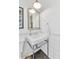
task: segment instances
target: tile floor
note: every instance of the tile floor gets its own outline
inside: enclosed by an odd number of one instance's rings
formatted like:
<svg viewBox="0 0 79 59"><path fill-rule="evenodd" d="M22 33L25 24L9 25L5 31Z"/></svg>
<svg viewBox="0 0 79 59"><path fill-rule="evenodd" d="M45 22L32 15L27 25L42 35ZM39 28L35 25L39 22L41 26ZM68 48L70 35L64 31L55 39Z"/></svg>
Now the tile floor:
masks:
<svg viewBox="0 0 79 59"><path fill-rule="evenodd" d="M42 50L39 50L39 51L35 53L35 59L49 59ZM28 59L32 59L32 55L31 57ZM27 59L29 58L24 58Z"/></svg>

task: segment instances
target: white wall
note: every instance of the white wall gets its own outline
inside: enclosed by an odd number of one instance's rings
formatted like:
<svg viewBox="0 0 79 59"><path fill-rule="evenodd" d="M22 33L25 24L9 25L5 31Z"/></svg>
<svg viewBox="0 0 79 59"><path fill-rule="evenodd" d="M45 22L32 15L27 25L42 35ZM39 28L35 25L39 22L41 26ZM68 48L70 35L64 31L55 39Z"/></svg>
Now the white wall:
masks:
<svg viewBox="0 0 79 59"><path fill-rule="evenodd" d="M50 28L51 32L50 43L50 49L49 47L50 51L50 58L53 59L59 59L60 57L60 15L59 17L60 12L59 7L60 9L59 4L59 0L47 0L49 1L45 0L46 1L41 3L46 5L44 5L43 9L44 8L46 8L42 10L44 11L41 13L41 19L45 21L48 21L49 23ZM46 48L43 48L44 52ZM46 3L47 4L45 4L45 3Z"/></svg>
<svg viewBox="0 0 79 59"><path fill-rule="evenodd" d="M60 18L59 13L60 15L60 8L59 10L60 6L59 8L60 3L59 5L59 0L40 0L41 4L42 4L41 15L41 20L45 21L46 23L48 20L49 24L51 33L50 42L50 58L53 59L59 59L60 55L59 57L60 53L59 55L60 51ZM26 32L27 30L27 9L29 6L30 8L33 2L33 0L19 0L19 5L24 8L24 29L20 29L19 33L20 31L20 40L24 40L22 36L24 36L24 33L28 33ZM47 49L45 48L41 48L45 51Z"/></svg>

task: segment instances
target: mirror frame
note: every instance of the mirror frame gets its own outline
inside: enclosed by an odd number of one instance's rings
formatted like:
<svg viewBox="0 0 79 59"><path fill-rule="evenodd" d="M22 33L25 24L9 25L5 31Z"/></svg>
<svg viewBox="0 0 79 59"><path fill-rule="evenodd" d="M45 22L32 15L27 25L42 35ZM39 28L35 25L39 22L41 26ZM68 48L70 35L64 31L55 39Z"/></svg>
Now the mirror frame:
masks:
<svg viewBox="0 0 79 59"><path fill-rule="evenodd" d="M39 20L38 18L39 22L37 23L39 23L38 27L35 27L31 28L29 24L30 20L30 16L29 13L30 15L29 10L33 8L28 8L27 10L28 22L28 30L39 30L40 28L40 12L34 9L38 14L39 16ZM32 19L31 18L31 20L32 20ZM32 26L32 25L31 24L31 26Z"/></svg>

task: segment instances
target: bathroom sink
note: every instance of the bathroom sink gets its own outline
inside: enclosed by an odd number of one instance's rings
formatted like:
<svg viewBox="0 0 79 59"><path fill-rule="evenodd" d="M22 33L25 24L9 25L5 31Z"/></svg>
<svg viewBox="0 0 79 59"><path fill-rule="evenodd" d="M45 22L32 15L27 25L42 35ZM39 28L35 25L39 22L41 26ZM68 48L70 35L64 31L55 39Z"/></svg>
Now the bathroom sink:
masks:
<svg viewBox="0 0 79 59"><path fill-rule="evenodd" d="M48 37L48 33L46 32L40 32L36 33L28 34L26 37L27 41L30 41L28 42L32 44L30 45L34 45L43 41L47 39Z"/></svg>

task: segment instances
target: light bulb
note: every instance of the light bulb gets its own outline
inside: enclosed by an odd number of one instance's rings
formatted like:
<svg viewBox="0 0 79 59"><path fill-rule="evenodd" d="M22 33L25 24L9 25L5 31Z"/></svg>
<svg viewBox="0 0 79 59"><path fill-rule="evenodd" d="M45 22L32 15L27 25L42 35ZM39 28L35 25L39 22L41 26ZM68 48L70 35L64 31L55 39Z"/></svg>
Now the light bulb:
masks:
<svg viewBox="0 0 79 59"><path fill-rule="evenodd" d="M40 9L41 8L41 4L39 2L35 2L33 5L34 8L36 9Z"/></svg>
<svg viewBox="0 0 79 59"><path fill-rule="evenodd" d="M30 9L29 11L30 13L34 13L37 12L33 9Z"/></svg>

